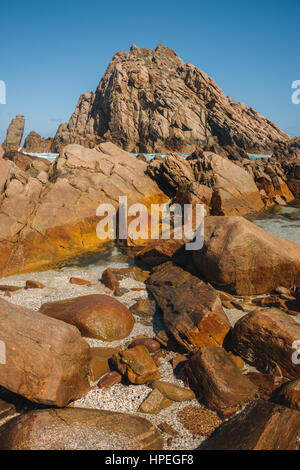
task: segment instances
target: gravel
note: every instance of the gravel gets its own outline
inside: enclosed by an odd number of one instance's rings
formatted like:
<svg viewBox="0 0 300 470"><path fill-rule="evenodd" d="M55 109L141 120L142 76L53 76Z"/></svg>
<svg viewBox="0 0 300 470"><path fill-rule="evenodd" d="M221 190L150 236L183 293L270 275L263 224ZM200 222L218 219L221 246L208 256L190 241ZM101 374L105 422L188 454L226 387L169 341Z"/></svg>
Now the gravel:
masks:
<svg viewBox="0 0 300 470"><path fill-rule="evenodd" d="M92 294L104 294L113 296L113 293L100 282L101 275L107 267L118 268L128 267L128 263L119 261L119 253L115 253L110 259L100 264L95 264L83 267L66 267L59 270L50 270L43 272L16 275L0 279L0 284L12 285L24 287L27 280L38 281L45 285L45 289L24 289L11 293L11 297L5 297L4 292L0 292L0 297L11 302L37 311L43 303ZM203 440L203 436L196 436L184 428L177 417L177 413L186 406L187 402L177 403L173 402L169 408L163 410L157 415L144 414L137 412L140 405L152 391L147 385L128 385L118 384L108 389L100 389L93 383L93 389L81 399L74 402L75 407L107 410L133 413L148 419L155 425L166 422L178 432L178 436L172 438L172 444L168 446L169 434L163 434L165 441L165 448L189 450L195 449ZM91 347L104 346L108 347L124 346L137 336L144 335L152 337L164 327L157 311L152 320L151 327L140 323L140 317L135 316L135 325L130 335L125 339L108 343L95 339L85 338ZM121 297L115 297L121 302L128 307L132 306L138 299L148 299L148 294L143 283L127 278L120 282L120 287L128 289L137 288L143 288L138 291L130 291ZM183 382L174 376L170 360L176 354L168 351L167 358L161 358L159 369L163 380L173 383L180 386L184 386ZM71 277L78 277L91 282L91 287L72 284L69 281ZM196 399L187 403L196 406L200 406Z"/></svg>

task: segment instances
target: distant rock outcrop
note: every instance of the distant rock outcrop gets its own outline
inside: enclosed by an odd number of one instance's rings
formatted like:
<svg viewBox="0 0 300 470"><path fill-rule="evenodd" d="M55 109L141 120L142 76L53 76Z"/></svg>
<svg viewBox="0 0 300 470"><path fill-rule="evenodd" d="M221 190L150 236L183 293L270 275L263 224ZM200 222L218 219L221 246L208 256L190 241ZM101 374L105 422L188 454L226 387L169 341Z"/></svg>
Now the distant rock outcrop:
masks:
<svg viewBox="0 0 300 470"><path fill-rule="evenodd" d="M20 114L19 113L11 122L7 130L6 137L6 138L2 145L4 151L16 151L20 148L22 139L23 137L25 122L24 116Z"/></svg>
<svg viewBox="0 0 300 470"><path fill-rule="evenodd" d="M101 80L95 93L85 93L80 97L76 109L69 122L61 125L58 130L53 142L52 151L58 152L65 144L76 143L93 148L102 138L112 141L128 151L141 152L166 152L173 150L184 152L192 152L214 135L218 138L220 145L236 145L244 149L263 153L273 148L276 142L288 140L288 136L269 120L244 104L227 97L208 75L190 63L186 63L178 57L174 51L162 45L157 46L156 50L141 48L133 45L129 52L120 52L116 53Z"/></svg>
<svg viewBox="0 0 300 470"><path fill-rule="evenodd" d="M53 139L49 137L50 138L45 138L41 137L37 132L31 131L27 136L24 143L23 150L27 152L36 153L48 153L50 152Z"/></svg>

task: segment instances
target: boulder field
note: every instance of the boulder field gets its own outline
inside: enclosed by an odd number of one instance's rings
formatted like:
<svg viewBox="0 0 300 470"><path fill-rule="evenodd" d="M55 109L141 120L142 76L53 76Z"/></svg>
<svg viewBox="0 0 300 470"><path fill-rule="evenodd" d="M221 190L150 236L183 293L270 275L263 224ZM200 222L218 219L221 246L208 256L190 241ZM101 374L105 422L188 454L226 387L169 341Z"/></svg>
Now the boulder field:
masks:
<svg viewBox="0 0 300 470"><path fill-rule="evenodd" d="M103 281L110 287L105 289L110 295L92 294L46 303L37 311L0 299L0 346L5 345L5 362L0 348L0 420L0 449L14 450L79 449L114 450L156 450L172 446L172 440L188 430L192 433L194 448L200 444L199 435L205 440L198 449L297 449L299 437L299 366L294 360L296 343L300 334L300 323L285 311L275 312L265 306L263 311L254 302L262 296L245 298L243 303L232 295L216 289L182 267L168 261L158 265L147 273L136 267L111 269L95 284L72 284L72 290L104 288ZM155 299L134 304L135 287L131 287L132 308L128 310L124 296L116 297L119 282L139 282ZM49 292L46 287L35 289L33 280L11 290L11 296L30 292L31 297ZM275 291L279 297L295 303L298 292L279 285ZM136 335L132 329L134 323L139 329L146 319L153 321L152 335ZM232 323L232 309L243 306L238 322ZM132 403L131 393L136 399L134 411L128 414L123 404ZM181 424L176 430L160 419L179 420ZM122 413L114 402L122 404ZM161 321L164 329L157 329ZM247 314L246 306L253 310Z"/></svg>

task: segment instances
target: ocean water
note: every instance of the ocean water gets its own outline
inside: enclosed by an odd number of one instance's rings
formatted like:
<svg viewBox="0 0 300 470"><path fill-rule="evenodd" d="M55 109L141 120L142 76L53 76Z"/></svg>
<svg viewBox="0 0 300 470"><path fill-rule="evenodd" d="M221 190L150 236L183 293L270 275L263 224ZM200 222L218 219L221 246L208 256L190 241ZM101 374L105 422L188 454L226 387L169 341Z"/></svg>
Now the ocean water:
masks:
<svg viewBox="0 0 300 470"><path fill-rule="evenodd" d="M274 235L296 242L300 244L300 200L296 200L287 206L273 206L273 207L263 211L258 215L252 216L250 220L263 229Z"/></svg>

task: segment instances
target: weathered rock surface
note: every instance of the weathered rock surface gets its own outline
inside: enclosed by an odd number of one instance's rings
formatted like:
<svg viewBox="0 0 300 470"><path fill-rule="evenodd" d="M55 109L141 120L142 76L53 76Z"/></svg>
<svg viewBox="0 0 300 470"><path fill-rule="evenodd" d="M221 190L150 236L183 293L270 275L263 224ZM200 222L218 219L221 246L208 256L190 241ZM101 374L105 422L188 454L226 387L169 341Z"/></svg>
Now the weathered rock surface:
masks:
<svg viewBox="0 0 300 470"><path fill-rule="evenodd" d="M0 298L0 338L5 343L6 355L6 363L0 365L0 385L35 402L63 407L71 400L79 397L88 391L89 387L88 379L89 365L89 346L81 337L79 332L75 327L43 315L38 312L12 304Z"/></svg>
<svg viewBox="0 0 300 470"><path fill-rule="evenodd" d="M223 344L224 339L230 328L230 324L222 307L221 301L216 291L194 276L169 262L155 268L153 273L146 282L147 287L155 299L162 312L164 324L176 341L188 351L192 351L204 345L215 345L219 346Z"/></svg>
<svg viewBox="0 0 300 470"><path fill-rule="evenodd" d="M276 395L276 401L278 400L281 404L290 408L296 409L296 410L300 411L300 379L297 379L286 384L280 389Z"/></svg>
<svg viewBox="0 0 300 470"><path fill-rule="evenodd" d="M192 167L194 167L194 172L198 177L197 179L201 184L212 188L212 197L210 202L212 215L243 215L259 211L264 208L264 205L261 196L253 178L248 172L226 158L211 152L204 152L202 158L197 158L195 154L195 159L190 161Z"/></svg>
<svg viewBox="0 0 300 470"><path fill-rule="evenodd" d="M33 176L29 172L19 169L14 163L0 159L0 275L4 276L18 272L27 272L46 268L60 264L71 258L76 258L88 253L101 251L108 243L108 239L102 240L97 237L96 229L101 217L95 214L99 205L109 203L118 208L120 196L127 196L129 205L140 202L149 208L152 203L166 203L168 199L161 191L153 180L145 175L146 164L110 143L106 143L93 150L86 149L77 145L67 146L52 165L49 174L46 184L39 179L39 175ZM136 239L135 243L139 244L143 242Z"/></svg>
<svg viewBox="0 0 300 470"><path fill-rule="evenodd" d="M243 411L222 424L213 434L211 437L200 446L199 450L295 450L299 449L300 425L300 412L291 410L260 399L248 405Z"/></svg>
<svg viewBox="0 0 300 470"><path fill-rule="evenodd" d="M41 289L45 288L45 285L37 281L29 280L27 280L25 285L25 289Z"/></svg>
<svg viewBox="0 0 300 470"><path fill-rule="evenodd" d="M206 406L216 411L224 417L233 414L246 403L253 400L258 390L254 384L244 376L230 355L222 347L208 346L204 346L194 355L190 359L185 366L185 370L196 390L200 392L201 398Z"/></svg>
<svg viewBox="0 0 300 470"><path fill-rule="evenodd" d="M182 206L186 204L205 204L208 214L215 215L244 215L276 204L285 205L300 195L300 141L293 147L291 141L278 145L272 158L251 159L245 151L238 150L234 147L213 145L208 143L185 159L181 155L173 153L168 155L164 158L157 156L148 165L147 172L158 184L165 193Z"/></svg>
<svg viewBox="0 0 300 470"><path fill-rule="evenodd" d="M223 156L207 151L198 150L186 159L179 155L172 154L163 159L158 158L151 161L146 172L155 180L165 193L169 195L173 200L181 205L188 204L204 204L211 215L243 215L259 211L264 208L264 203L258 188L251 173L241 166L230 160L227 155Z"/></svg>
<svg viewBox="0 0 300 470"><path fill-rule="evenodd" d="M118 352L118 348L111 348L95 347L90 349L90 358L91 356L90 365L90 378L92 381L96 381L105 374L110 371L110 367L109 363L113 355Z"/></svg>
<svg viewBox="0 0 300 470"><path fill-rule="evenodd" d="M27 136L24 143L23 150L29 153L48 153L51 151L52 141L53 143L53 138L45 138L41 137L37 132L31 131Z"/></svg>
<svg viewBox="0 0 300 470"><path fill-rule="evenodd" d="M89 409L66 408L62 410L36 410L14 418L0 428L0 449L5 450L159 450L163 448L163 440L158 430L146 419L129 414Z"/></svg>
<svg viewBox="0 0 300 470"><path fill-rule="evenodd" d="M248 314L241 318L234 326L231 336L231 343L235 351L249 363L261 370L277 376L283 376L292 379L296 379L300 377L300 365L293 362L293 354L295 351L292 344L300 339L300 324L296 322L290 317L283 313L267 312L259 310Z"/></svg>
<svg viewBox="0 0 300 470"><path fill-rule="evenodd" d="M107 287L113 291L120 288L120 282L124 279L128 278L133 279L140 282L144 282L148 278L149 274L146 272L135 266L131 267L125 268L107 268L103 273L101 278L101 282Z"/></svg>
<svg viewBox="0 0 300 470"><path fill-rule="evenodd" d="M142 403L139 408L138 411L144 413L154 414L158 414L162 409L166 408L172 404L172 401L165 397L158 389L154 389L146 398Z"/></svg>
<svg viewBox="0 0 300 470"><path fill-rule="evenodd" d="M139 299L134 305L130 307L130 309L131 313L145 319L150 319L155 315L156 311L156 306L155 301L147 299Z"/></svg>
<svg viewBox="0 0 300 470"><path fill-rule="evenodd" d="M23 115L19 114L12 120L7 130L6 137L2 145L2 146L6 153L6 151L16 151L20 148L23 135L24 132L25 120Z"/></svg>
<svg viewBox="0 0 300 470"><path fill-rule="evenodd" d="M40 312L50 317L58 319L71 324L77 327L83 336L99 339L105 341L113 341L125 338L130 334L134 324L134 320L131 313L122 303L110 296L98 294L94 294L60 301L46 303L41 306Z"/></svg>
<svg viewBox="0 0 300 470"><path fill-rule="evenodd" d="M289 288L300 284L300 245L294 242L277 237L267 232L241 217L205 217L205 243L203 249L193 252L194 262L200 274L208 281L217 287L239 295L248 295L268 293L279 285Z"/></svg>
<svg viewBox="0 0 300 470"><path fill-rule="evenodd" d="M16 151L10 151L6 152L3 158L12 162L21 170L28 172L31 177L39 179L41 173L46 173L48 181L48 176L47 174L49 170L51 165L50 161L45 158L29 155ZM16 169L12 166L13 170Z"/></svg>
<svg viewBox="0 0 300 470"><path fill-rule="evenodd" d="M195 397L195 393L190 389L185 388L177 386L175 384L168 382L159 380L157 381L152 382L150 386L155 390L156 389L158 390L165 396L169 399L173 401L180 402L193 400Z"/></svg>
<svg viewBox="0 0 300 470"><path fill-rule="evenodd" d="M136 261L141 263L144 265L151 267L157 266L163 263L168 261L175 260L176 258L180 259L180 257L185 256L184 249L184 241L182 240L168 239L170 240L161 240L155 241L138 252L135 256Z"/></svg>
<svg viewBox="0 0 300 470"><path fill-rule="evenodd" d="M113 356L113 359L120 373L128 378L129 381L134 384L143 384L152 382L152 381L160 379L160 374L147 348L141 345L138 345L134 347L118 353Z"/></svg>
<svg viewBox="0 0 300 470"><path fill-rule="evenodd" d="M160 343L159 343L153 339L148 337L140 337L142 338L137 338L132 341L128 347L128 348L132 348L136 346L141 345L146 347L150 353L153 353L159 350L160 348Z"/></svg>
<svg viewBox="0 0 300 470"><path fill-rule="evenodd" d="M275 376L254 371L251 371L245 374L248 379L258 387L260 397L267 400L271 398L276 390L280 388L284 384L289 381L287 378Z"/></svg>
<svg viewBox="0 0 300 470"><path fill-rule="evenodd" d="M85 93L80 97L76 109L68 123L60 126L54 139L52 151L60 150L65 144L76 143L90 147L95 147L101 138L108 139L130 151L143 152L162 152L173 150L184 152L191 152L211 136L217 136L221 145L230 145L234 144L246 149L261 150L273 148L277 141L285 140L289 137L268 119L262 116L253 109L226 96L213 80L195 66L180 59L174 51L162 45L157 46L156 50L142 48L132 45L130 52L119 52L114 56L97 88L95 93Z"/></svg>
<svg viewBox="0 0 300 470"><path fill-rule="evenodd" d="M113 371L104 375L100 380L98 384L98 387L101 389L106 389L111 387L116 384L121 383L122 379L122 375L118 372L117 371Z"/></svg>

